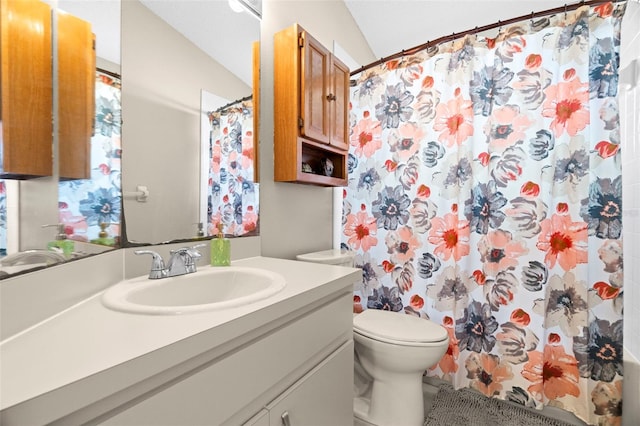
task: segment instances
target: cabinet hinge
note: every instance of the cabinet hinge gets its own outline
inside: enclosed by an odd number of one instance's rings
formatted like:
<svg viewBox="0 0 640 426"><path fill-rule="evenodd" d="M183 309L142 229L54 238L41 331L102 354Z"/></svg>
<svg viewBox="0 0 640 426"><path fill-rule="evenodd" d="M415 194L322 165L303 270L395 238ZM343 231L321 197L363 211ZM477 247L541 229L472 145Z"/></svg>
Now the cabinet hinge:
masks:
<svg viewBox="0 0 640 426"><path fill-rule="evenodd" d="M304 121L302 117L298 117L298 127L302 128L303 126L304 128Z"/></svg>
<svg viewBox="0 0 640 426"><path fill-rule="evenodd" d="M301 48L304 46L304 37L301 33L298 37L298 47Z"/></svg>

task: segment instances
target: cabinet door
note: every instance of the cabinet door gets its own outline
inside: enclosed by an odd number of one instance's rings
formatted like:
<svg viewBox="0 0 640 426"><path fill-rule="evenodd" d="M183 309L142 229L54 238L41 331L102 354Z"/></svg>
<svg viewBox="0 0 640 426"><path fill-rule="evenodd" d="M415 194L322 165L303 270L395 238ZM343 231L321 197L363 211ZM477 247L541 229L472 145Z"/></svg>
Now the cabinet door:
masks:
<svg viewBox="0 0 640 426"><path fill-rule="evenodd" d="M353 426L353 341L348 341L321 363L313 369L267 407L270 415L270 426L322 426L326 425L339 426Z"/></svg>
<svg viewBox="0 0 640 426"><path fill-rule="evenodd" d="M58 118L59 126L59 170L61 179L90 179L91 137L93 133L95 110L95 60L95 40L90 23L72 15L64 13L58 13L58 76L59 98Z"/></svg>
<svg viewBox="0 0 640 426"><path fill-rule="evenodd" d="M330 87L329 71L331 56L329 51L310 35L303 31L300 35L301 53L301 80L300 93L301 117L302 121L300 129L301 135L319 142L328 144L330 140L329 106L328 91Z"/></svg>
<svg viewBox="0 0 640 426"><path fill-rule="evenodd" d="M350 72L347 66L338 59L332 55L330 65L330 79L331 85L329 97L330 101L330 124L331 128L330 139L330 144L341 149L348 150L348 122L349 92L350 84L349 86Z"/></svg>
<svg viewBox="0 0 640 426"><path fill-rule="evenodd" d="M35 0L0 0L0 24L1 54L0 91L1 95L0 120L0 144L2 148L0 155L0 173L3 178L26 178L52 175L52 136L53 132L52 64L51 9L48 4Z"/></svg>

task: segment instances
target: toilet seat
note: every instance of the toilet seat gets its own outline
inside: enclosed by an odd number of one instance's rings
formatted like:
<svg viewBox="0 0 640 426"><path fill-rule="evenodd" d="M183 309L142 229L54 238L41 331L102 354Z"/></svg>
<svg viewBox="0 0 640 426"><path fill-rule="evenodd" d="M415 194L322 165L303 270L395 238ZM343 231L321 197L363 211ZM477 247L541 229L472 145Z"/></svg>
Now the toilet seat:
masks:
<svg viewBox="0 0 640 426"><path fill-rule="evenodd" d="M431 345L448 339L448 335L445 328L429 320L405 314L373 309L368 309L353 317L353 326L354 332L366 337L382 342L406 346L414 346Z"/></svg>

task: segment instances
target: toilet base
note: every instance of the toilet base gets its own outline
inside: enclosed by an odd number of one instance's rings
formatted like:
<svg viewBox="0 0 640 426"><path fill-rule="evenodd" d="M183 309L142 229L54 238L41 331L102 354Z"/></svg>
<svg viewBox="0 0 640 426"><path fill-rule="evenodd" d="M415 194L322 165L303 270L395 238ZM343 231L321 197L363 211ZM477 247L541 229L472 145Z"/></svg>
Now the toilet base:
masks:
<svg viewBox="0 0 640 426"><path fill-rule="evenodd" d="M355 416L354 415L353 424L355 426L376 426L371 423L365 421Z"/></svg>
<svg viewBox="0 0 640 426"><path fill-rule="evenodd" d="M422 376L411 375L399 380L397 385L391 384L373 383L370 400L368 395L354 398L354 417L364 425L387 426L396 426L400 424L407 426L421 426L424 421L424 403L422 387ZM372 407L371 400L376 401Z"/></svg>
<svg viewBox="0 0 640 426"><path fill-rule="evenodd" d="M365 420L367 418L367 414L369 410L370 402L367 398L358 397L354 399L354 426L375 426L374 424L369 422Z"/></svg>

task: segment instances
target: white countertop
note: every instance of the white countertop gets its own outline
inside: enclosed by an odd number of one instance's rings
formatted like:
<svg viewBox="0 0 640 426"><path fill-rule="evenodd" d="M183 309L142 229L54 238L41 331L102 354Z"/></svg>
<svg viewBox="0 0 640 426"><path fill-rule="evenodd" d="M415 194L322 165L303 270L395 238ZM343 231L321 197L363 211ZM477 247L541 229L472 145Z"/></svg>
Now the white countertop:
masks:
<svg viewBox="0 0 640 426"><path fill-rule="evenodd" d="M49 413L51 420L105 397L214 348L223 345L237 337L334 293L350 290L354 282L360 279L361 271L357 269L272 258L257 257L233 261L231 265L261 268L282 274L288 283L283 290L267 299L244 306L217 311L165 316L131 314L113 311L102 305L99 293L29 329L0 343L0 410L15 411L32 410L44 401L53 412Z"/></svg>

